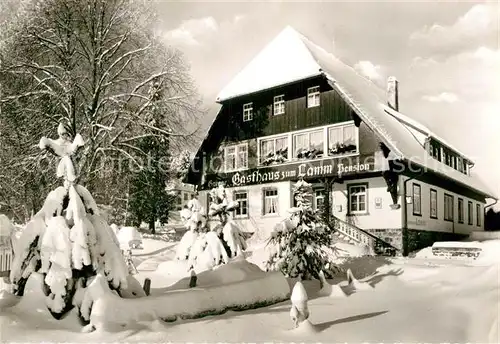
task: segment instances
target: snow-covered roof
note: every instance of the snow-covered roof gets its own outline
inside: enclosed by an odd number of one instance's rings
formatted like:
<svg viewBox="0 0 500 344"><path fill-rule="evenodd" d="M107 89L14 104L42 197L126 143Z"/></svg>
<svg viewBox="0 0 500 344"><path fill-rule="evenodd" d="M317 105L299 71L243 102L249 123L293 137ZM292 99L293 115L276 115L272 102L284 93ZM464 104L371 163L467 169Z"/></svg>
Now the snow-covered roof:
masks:
<svg viewBox="0 0 500 344"><path fill-rule="evenodd" d="M360 117L380 138L391 150L396 158L404 159L414 162L447 178L451 178L457 182L475 190L486 196L498 199L495 193L478 178L473 175L466 175L438 161L428 154L423 145L408 131L408 126L435 138L447 146L459 152L437 135L420 123L388 107L386 92L369 80L359 74L351 67L345 64L336 57L314 43L291 27L289 25L248 64L219 94L217 101L222 102L229 99L282 85L317 75L324 75L331 85L356 112Z"/></svg>
<svg viewBox="0 0 500 344"><path fill-rule="evenodd" d="M217 101L223 101L243 95L285 84L320 75L320 67L311 57L311 55L298 38L297 33L292 27L288 26L273 40L239 73L220 92L217 97Z"/></svg>
<svg viewBox="0 0 500 344"><path fill-rule="evenodd" d="M386 112L395 117L401 122L419 131L427 136L435 139L441 143L457 153L470 162L473 163L475 162L469 157L449 143L444 139L440 136L432 131L427 127L421 123L405 115L400 112L394 110L388 106L386 108Z"/></svg>

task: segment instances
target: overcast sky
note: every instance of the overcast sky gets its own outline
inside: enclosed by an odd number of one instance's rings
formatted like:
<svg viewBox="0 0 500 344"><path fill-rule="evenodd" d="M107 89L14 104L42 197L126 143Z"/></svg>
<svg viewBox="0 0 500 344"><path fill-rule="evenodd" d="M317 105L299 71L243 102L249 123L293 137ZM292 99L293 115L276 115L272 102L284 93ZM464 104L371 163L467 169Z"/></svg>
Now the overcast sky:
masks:
<svg viewBox="0 0 500 344"><path fill-rule="evenodd" d="M159 26L166 41L182 50L191 66L193 76L208 105L213 106L218 92L270 41L288 24L377 83L384 85L387 77L394 74L400 82L400 111L422 122L476 161L474 170L500 194L500 89L499 4L494 2L336 2L308 3L286 2L168 2L158 1L156 5L161 19ZM212 110L206 120L206 125L210 124L216 113Z"/></svg>

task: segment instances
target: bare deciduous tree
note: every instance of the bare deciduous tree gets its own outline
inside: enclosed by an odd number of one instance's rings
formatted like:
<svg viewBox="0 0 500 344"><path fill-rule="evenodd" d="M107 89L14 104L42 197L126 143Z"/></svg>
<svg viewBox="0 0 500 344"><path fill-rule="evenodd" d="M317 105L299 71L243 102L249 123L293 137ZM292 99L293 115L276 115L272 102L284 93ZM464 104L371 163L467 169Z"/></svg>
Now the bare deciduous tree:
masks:
<svg viewBox="0 0 500 344"><path fill-rule="evenodd" d="M111 181L130 166L137 169L146 167L147 155L138 144L142 138L169 135L172 149L187 146L196 132L201 104L189 74L189 70L180 52L166 45L161 36L155 35L154 16L147 8L147 2L130 0L35 0L21 2L15 16L5 24L0 45L0 80L2 91L0 100L2 108L0 127L2 133L1 144L8 147L10 154L1 156L3 169L9 179L22 176L24 184L27 175L40 168L40 162L48 163L36 149L36 139L43 135L49 135L62 120L74 135L77 130L87 141L85 150L79 153L80 175L92 189L102 178ZM35 186L43 185L39 175L32 175ZM0 197L6 187L0 174ZM154 103L155 111L150 111Z"/></svg>

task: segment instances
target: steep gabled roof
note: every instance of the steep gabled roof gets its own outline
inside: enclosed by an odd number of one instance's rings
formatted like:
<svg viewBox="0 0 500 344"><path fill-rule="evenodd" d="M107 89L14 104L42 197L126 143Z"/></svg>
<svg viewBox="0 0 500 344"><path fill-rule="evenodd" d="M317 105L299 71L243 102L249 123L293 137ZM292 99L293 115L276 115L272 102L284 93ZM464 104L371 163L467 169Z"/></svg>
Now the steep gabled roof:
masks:
<svg viewBox="0 0 500 344"><path fill-rule="evenodd" d="M292 27L288 26L275 38L246 66L241 70L217 96L217 101L220 102L240 96L297 81L311 77L320 75L320 67L312 57L310 53L298 38L298 34Z"/></svg>
<svg viewBox="0 0 500 344"><path fill-rule="evenodd" d="M410 161L474 190L487 197L498 198L480 179L473 175L466 175L440 162L429 155L422 143L411 133L409 126L427 136L432 136L450 148L453 148L423 125L387 106L386 92L372 82L357 73L354 69L288 26L272 41L220 92L217 98L217 102L223 102L230 99L279 86L314 76L324 75L332 86L354 110L357 114L392 151L391 157Z"/></svg>

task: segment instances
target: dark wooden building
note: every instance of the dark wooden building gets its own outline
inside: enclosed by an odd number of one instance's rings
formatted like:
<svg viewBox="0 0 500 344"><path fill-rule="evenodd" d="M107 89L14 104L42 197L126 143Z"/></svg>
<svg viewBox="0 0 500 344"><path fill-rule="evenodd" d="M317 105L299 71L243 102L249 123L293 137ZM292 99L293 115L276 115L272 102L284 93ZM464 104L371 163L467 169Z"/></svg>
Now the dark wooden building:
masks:
<svg viewBox="0 0 500 344"><path fill-rule="evenodd" d="M326 201L332 214L341 225L339 231L343 237L354 242L373 244L377 238L405 253L436 241L466 236L472 231L484 230L484 209L487 198L495 198L494 194L471 173L472 161L425 126L399 112L397 79L389 77L386 91L381 89L333 56L288 26L269 44L220 92L217 101L222 105L194 160L186 181L198 186L201 200L208 203L206 191L222 182L230 191L230 196L242 205L233 215L247 231L269 230L288 215L287 211L294 203L292 184L302 177L314 185L313 206L318 207Z"/></svg>

